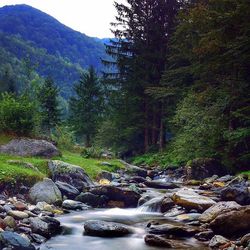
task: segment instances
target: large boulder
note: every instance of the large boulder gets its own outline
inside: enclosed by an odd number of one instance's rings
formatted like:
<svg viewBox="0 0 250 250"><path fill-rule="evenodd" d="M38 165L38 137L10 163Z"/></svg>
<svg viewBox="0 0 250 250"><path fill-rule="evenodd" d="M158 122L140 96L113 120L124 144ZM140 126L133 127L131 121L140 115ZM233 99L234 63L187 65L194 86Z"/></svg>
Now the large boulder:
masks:
<svg viewBox="0 0 250 250"><path fill-rule="evenodd" d="M35 250L36 248L32 245L28 239L23 237L15 232L6 231L0 233L0 249L2 249L6 247L7 249L20 250Z"/></svg>
<svg viewBox="0 0 250 250"><path fill-rule="evenodd" d="M87 193L82 193L76 197L76 200L86 204L93 207L97 208L98 207L106 207L108 201L108 197L101 195L101 196L93 194L89 192L85 192Z"/></svg>
<svg viewBox="0 0 250 250"><path fill-rule="evenodd" d="M207 209L216 203L215 201L208 197L197 194L197 193L190 189L182 189L173 194L172 198L175 203L176 204L181 206L187 209L197 209L195 210L203 211Z"/></svg>
<svg viewBox="0 0 250 250"><path fill-rule="evenodd" d="M110 222L94 220L89 220L84 223L84 227L85 233L86 235L104 237L119 237L127 235L133 232L131 230L128 226L118 223Z"/></svg>
<svg viewBox="0 0 250 250"><path fill-rule="evenodd" d="M44 179L44 180L35 184L30 190L29 193L30 200L35 204L38 202L43 202L43 201L49 204L61 204L62 200L62 195L60 191L56 185L51 179L45 178Z"/></svg>
<svg viewBox="0 0 250 250"><path fill-rule="evenodd" d="M193 160L186 165L185 170L187 179L192 180L202 180L206 178L210 177L214 175L222 176L226 174L226 170L224 166L218 161L212 158L200 158Z"/></svg>
<svg viewBox="0 0 250 250"><path fill-rule="evenodd" d="M59 232L60 232L61 227L60 226L60 222L57 220L53 218L49 217L39 217L41 218L36 217L34 218L29 218L30 227L31 227L33 233L36 233L41 235L47 238L49 238Z"/></svg>
<svg viewBox="0 0 250 250"><path fill-rule="evenodd" d="M129 164L126 162L121 160L121 164L122 162L125 166L127 170L127 172L130 172L128 173L136 175L142 177L144 177L144 179L147 175L147 170L144 169L140 167Z"/></svg>
<svg viewBox="0 0 250 250"><path fill-rule="evenodd" d="M243 235L244 233L248 233L250 230L250 206L242 206L235 210L231 211L225 211L221 214L216 217L210 224L211 229L217 234L219 234L225 236L230 236Z"/></svg>
<svg viewBox="0 0 250 250"><path fill-rule="evenodd" d="M172 246L166 238L159 236L151 234L147 234L144 238L145 243L150 246L162 247L167 248L172 248Z"/></svg>
<svg viewBox="0 0 250 250"><path fill-rule="evenodd" d="M0 153L12 155L23 156L37 156L49 158L60 155L60 153L56 146L49 142L44 140L28 139L25 138L21 139L15 139L11 140L8 144L0 146Z"/></svg>
<svg viewBox="0 0 250 250"><path fill-rule="evenodd" d="M67 183L76 188L80 191L85 187L93 186L94 184L90 178L80 166L70 164L62 161L57 160L53 160L49 162L49 167L52 177L53 181L59 181Z"/></svg>
<svg viewBox="0 0 250 250"><path fill-rule="evenodd" d="M74 199L76 196L80 194L79 190L74 187L71 185L67 183L59 181L56 181L55 183L61 192L63 196L65 196L70 199Z"/></svg>
<svg viewBox="0 0 250 250"><path fill-rule="evenodd" d="M224 201L235 201L240 204L243 205L249 205L250 203L250 194L248 186L248 182L237 177L233 180L225 187L221 190L221 199Z"/></svg>
<svg viewBox="0 0 250 250"><path fill-rule="evenodd" d="M203 213L199 218L199 221L206 223L210 222L214 219L219 215L223 213L224 213L225 210L233 210L238 208L241 207L239 204L233 201L228 201L230 202L219 202L216 204L215 204L209 208L205 211Z"/></svg>
<svg viewBox="0 0 250 250"><path fill-rule="evenodd" d="M91 193L100 196L104 195L102 196L108 197L109 201L117 201L123 204L124 207L137 207L138 201L140 199L140 195L138 193L127 188L121 188L109 185L110 186L100 186L91 188L90 191Z"/></svg>

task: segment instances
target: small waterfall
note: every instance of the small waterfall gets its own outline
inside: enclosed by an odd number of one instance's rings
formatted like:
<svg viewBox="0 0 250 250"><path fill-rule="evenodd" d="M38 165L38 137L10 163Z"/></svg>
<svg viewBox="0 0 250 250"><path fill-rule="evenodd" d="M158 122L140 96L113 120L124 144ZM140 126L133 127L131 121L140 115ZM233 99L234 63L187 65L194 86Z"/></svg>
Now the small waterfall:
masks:
<svg viewBox="0 0 250 250"><path fill-rule="evenodd" d="M162 196L153 198L150 200L144 203L144 204L137 208L138 211L143 212L159 212L157 213L161 212L161 206L163 198Z"/></svg>

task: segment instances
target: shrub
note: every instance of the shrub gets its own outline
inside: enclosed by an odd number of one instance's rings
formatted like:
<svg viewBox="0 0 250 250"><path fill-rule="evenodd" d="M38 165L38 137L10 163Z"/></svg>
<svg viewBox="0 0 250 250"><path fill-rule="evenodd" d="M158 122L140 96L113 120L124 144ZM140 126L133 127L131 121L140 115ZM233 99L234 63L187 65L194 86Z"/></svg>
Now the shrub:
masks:
<svg viewBox="0 0 250 250"><path fill-rule="evenodd" d="M29 135L32 133L35 126L35 109L33 104L27 97L23 96L17 97L12 94L4 93L0 96L0 131L7 133L13 133L19 135Z"/></svg>

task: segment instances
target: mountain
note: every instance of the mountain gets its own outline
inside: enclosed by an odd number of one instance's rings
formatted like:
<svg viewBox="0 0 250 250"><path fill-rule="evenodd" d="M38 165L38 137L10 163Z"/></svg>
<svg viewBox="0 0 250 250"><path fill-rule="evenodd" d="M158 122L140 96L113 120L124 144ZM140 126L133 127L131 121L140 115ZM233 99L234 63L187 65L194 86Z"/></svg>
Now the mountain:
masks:
<svg viewBox="0 0 250 250"><path fill-rule="evenodd" d="M74 81L78 80L81 71L92 65L100 72L102 67L100 58L106 58L105 47L102 41L89 37L62 24L54 18L43 12L27 5L16 5L12 6L7 6L0 8L0 66L1 70L6 62L3 57L7 54L16 59L14 60L18 65L23 60L28 58L34 66L36 65L35 69L41 77L49 75L53 77L58 86L63 88L64 95L66 96ZM16 64L11 66L15 68Z"/></svg>

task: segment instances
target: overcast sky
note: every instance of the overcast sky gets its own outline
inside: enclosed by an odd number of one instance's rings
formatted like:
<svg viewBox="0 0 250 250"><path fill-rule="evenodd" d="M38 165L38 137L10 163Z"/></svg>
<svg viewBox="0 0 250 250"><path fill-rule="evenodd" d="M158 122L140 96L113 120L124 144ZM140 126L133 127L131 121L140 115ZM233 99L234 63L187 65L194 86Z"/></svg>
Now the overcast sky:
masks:
<svg viewBox="0 0 250 250"><path fill-rule="evenodd" d="M89 36L103 38L112 36L110 30L110 22L114 21L114 18L116 14L116 11L113 5L114 0L0 0L0 7L5 5L24 4L30 5L43 11L49 14L57 19L64 24L68 26ZM125 0L117 0L117 2L125 2Z"/></svg>

